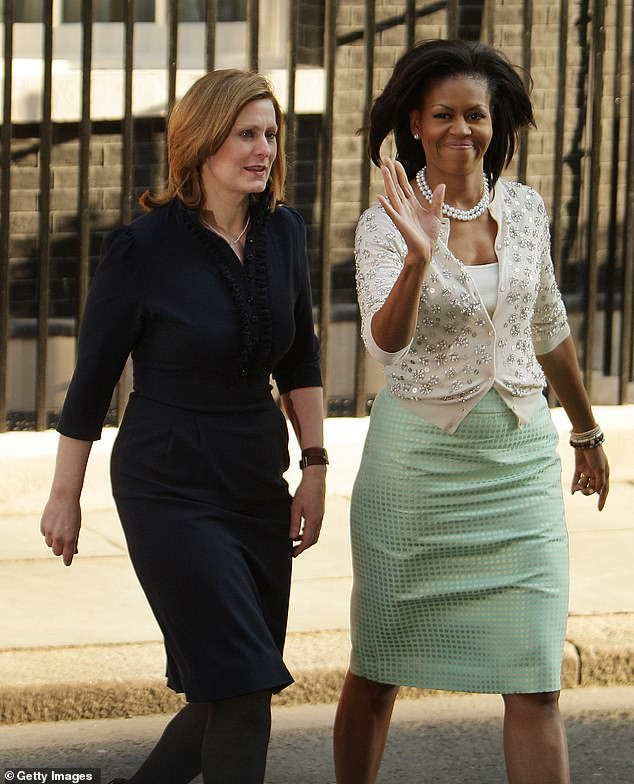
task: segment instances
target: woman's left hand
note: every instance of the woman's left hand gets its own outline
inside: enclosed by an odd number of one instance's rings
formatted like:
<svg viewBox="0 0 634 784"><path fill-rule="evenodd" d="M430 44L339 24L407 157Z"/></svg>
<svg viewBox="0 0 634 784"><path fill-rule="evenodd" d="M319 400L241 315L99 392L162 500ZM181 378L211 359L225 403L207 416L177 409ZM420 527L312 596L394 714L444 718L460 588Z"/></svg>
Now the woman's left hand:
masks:
<svg viewBox="0 0 634 784"><path fill-rule="evenodd" d="M591 449L575 449L575 468L571 488L572 495L579 490L583 495L598 494L598 511L602 510L605 504L609 490L609 467L607 459L602 446Z"/></svg>
<svg viewBox="0 0 634 784"><path fill-rule="evenodd" d="M325 466L307 466L303 471L302 479L296 490L291 505L289 536L294 543L292 557L296 557L317 542L320 534L325 507Z"/></svg>

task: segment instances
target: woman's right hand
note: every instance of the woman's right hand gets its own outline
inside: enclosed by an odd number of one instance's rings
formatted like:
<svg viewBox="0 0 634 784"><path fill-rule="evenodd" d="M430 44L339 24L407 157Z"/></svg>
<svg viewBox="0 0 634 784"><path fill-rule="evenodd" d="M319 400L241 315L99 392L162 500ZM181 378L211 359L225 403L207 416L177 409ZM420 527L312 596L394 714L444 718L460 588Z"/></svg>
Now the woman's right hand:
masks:
<svg viewBox="0 0 634 784"><path fill-rule="evenodd" d="M80 498L88 459L93 441L85 441L60 435L54 475L49 499L41 518L40 529L48 545L56 556L62 556L65 565L69 567L77 551L77 544L81 522Z"/></svg>
<svg viewBox="0 0 634 784"><path fill-rule="evenodd" d="M381 169L384 179L387 197L378 196L378 200L402 235L407 245L408 251L405 263L419 266L424 275L429 265L439 234L445 188L444 184L438 185L433 192L429 210L422 206L400 162L386 158Z"/></svg>
<svg viewBox="0 0 634 784"><path fill-rule="evenodd" d="M81 523L81 511L79 500L59 499L51 497L48 502L43 512L40 524L40 530L45 539L46 544L51 548L54 555L61 556L65 565L70 566L72 562L74 555L78 553L78 540Z"/></svg>

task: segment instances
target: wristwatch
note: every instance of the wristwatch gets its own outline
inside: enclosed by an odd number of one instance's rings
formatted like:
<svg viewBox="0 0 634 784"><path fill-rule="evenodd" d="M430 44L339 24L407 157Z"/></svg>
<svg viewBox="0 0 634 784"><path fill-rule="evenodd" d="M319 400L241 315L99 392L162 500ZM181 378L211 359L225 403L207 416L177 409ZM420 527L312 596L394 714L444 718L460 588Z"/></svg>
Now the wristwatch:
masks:
<svg viewBox="0 0 634 784"><path fill-rule="evenodd" d="M313 465L329 465L328 455L326 449L322 447L310 447L302 450L301 457L299 465L302 470L308 466Z"/></svg>

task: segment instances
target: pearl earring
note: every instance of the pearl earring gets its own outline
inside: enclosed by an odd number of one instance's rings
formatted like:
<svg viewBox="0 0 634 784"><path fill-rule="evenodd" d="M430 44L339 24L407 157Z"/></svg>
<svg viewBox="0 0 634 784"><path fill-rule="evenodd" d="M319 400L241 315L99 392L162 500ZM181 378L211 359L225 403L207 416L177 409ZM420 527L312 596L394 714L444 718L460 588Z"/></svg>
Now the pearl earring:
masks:
<svg viewBox="0 0 634 784"><path fill-rule="evenodd" d="M420 136L417 132L413 134L413 138L416 140L420 140Z"/></svg>

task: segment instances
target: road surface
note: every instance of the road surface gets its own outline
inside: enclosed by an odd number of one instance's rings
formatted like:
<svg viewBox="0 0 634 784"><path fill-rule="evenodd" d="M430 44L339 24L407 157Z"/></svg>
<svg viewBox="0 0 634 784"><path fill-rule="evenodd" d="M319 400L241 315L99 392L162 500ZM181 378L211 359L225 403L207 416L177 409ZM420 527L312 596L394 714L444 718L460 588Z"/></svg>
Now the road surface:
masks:
<svg viewBox="0 0 634 784"><path fill-rule="evenodd" d="M503 784L505 780L500 737L501 701L499 697L483 695L429 697L417 700L398 700L379 783L386 784ZM139 718L22 725L0 727L0 766L42 768L54 766L102 769L102 784L114 777L128 775L135 770L168 719L165 715ZM561 697L568 730L573 784L634 784L634 687L614 688L569 689ZM331 754L331 731L334 705L319 705L296 708L275 708L266 784L334 784Z"/></svg>

